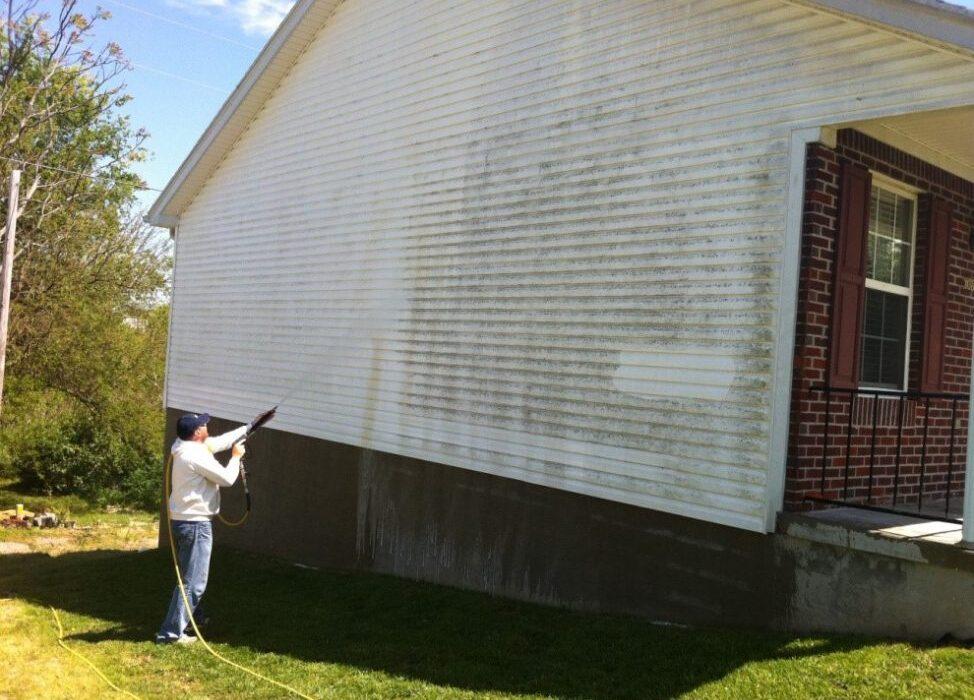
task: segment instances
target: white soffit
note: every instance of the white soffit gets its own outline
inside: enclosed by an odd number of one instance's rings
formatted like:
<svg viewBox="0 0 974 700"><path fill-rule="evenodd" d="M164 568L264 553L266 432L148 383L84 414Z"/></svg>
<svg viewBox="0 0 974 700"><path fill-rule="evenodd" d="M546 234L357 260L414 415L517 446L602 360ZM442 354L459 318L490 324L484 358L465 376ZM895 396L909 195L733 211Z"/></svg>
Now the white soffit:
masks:
<svg viewBox="0 0 974 700"><path fill-rule="evenodd" d="M974 181L974 105L968 107L910 114L840 125L855 129L924 160L936 166L970 181Z"/></svg>
<svg viewBox="0 0 974 700"><path fill-rule="evenodd" d="M783 0L795 4L799 4L811 7L817 6L839 14L866 21L874 25L886 27L898 32L924 39L945 48L958 49L969 55L974 55L974 12L963 7L936 0Z"/></svg>

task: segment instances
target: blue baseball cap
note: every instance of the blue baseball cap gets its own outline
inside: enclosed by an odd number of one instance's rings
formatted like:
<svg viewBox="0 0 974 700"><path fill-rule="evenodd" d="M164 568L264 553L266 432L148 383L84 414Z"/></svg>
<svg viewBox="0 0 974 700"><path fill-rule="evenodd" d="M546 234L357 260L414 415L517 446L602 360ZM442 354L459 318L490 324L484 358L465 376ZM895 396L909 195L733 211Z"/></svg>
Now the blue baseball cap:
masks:
<svg viewBox="0 0 974 700"><path fill-rule="evenodd" d="M185 440L191 439L198 428L207 424L210 419L210 414L186 414L180 417L177 422L176 431L179 438Z"/></svg>

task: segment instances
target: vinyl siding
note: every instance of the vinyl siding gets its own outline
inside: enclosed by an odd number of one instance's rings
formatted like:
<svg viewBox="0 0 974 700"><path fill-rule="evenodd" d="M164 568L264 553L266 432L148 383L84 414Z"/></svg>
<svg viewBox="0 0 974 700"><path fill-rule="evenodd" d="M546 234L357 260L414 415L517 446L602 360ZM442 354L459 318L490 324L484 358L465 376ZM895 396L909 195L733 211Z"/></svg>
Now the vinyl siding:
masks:
<svg viewBox="0 0 974 700"><path fill-rule="evenodd" d="M180 218L166 404L240 420L287 395L276 428L444 463L753 530L764 530L769 497L770 439L790 136L794 128L922 109L974 103L974 64L960 56L780 0L677 2L613 1L347 0L339 6Z"/></svg>

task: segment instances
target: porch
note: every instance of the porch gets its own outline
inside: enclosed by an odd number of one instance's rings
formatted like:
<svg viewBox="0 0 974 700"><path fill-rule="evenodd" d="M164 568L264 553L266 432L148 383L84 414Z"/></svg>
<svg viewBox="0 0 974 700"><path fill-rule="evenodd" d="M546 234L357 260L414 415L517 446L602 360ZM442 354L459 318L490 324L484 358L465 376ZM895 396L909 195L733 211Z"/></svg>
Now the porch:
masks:
<svg viewBox="0 0 974 700"><path fill-rule="evenodd" d="M971 458L968 454L974 293L974 110L968 107L844 124L824 130L822 142L807 145L805 188L785 507L782 527L793 528L798 512L811 523L891 539L932 537L940 547L974 541L974 524L962 528Z"/></svg>
<svg viewBox="0 0 974 700"><path fill-rule="evenodd" d="M831 508L783 516L780 532L828 544L843 546L925 562L930 558L939 559L950 552L942 547L954 547L962 543L962 524L939 521L934 518L840 506ZM963 557L966 566L974 572L974 552L964 552ZM924 557L917 556L924 551L929 555Z"/></svg>
<svg viewBox="0 0 974 700"><path fill-rule="evenodd" d="M782 513L778 520L776 538L780 549L793 554L788 563L796 567L796 583L791 616L809 628L913 638L931 642L967 641L974 639L974 624L969 603L974 577L974 552L961 546L961 525L929 519L842 506L812 511Z"/></svg>
<svg viewBox="0 0 974 700"><path fill-rule="evenodd" d="M961 525L966 468L967 429L970 400L968 394L907 391L893 393L876 389L844 389L825 385L809 387L810 408L824 411L813 444L821 443L817 489L805 492L804 500L820 505L853 506L865 510L915 516Z"/></svg>

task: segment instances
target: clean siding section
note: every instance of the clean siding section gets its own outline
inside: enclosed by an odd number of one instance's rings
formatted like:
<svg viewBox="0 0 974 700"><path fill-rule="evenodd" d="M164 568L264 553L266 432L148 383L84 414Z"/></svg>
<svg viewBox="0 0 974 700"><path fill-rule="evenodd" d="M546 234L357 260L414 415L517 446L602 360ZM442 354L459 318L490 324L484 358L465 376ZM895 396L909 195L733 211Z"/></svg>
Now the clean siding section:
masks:
<svg viewBox="0 0 974 700"><path fill-rule="evenodd" d="M765 528L769 465L770 422L790 132L794 128L878 114L974 102L974 68L969 61L872 28L773 0L686 2L346 0L330 18L179 221L167 404L240 419L287 395L276 427L297 433L407 455L754 530Z"/></svg>

